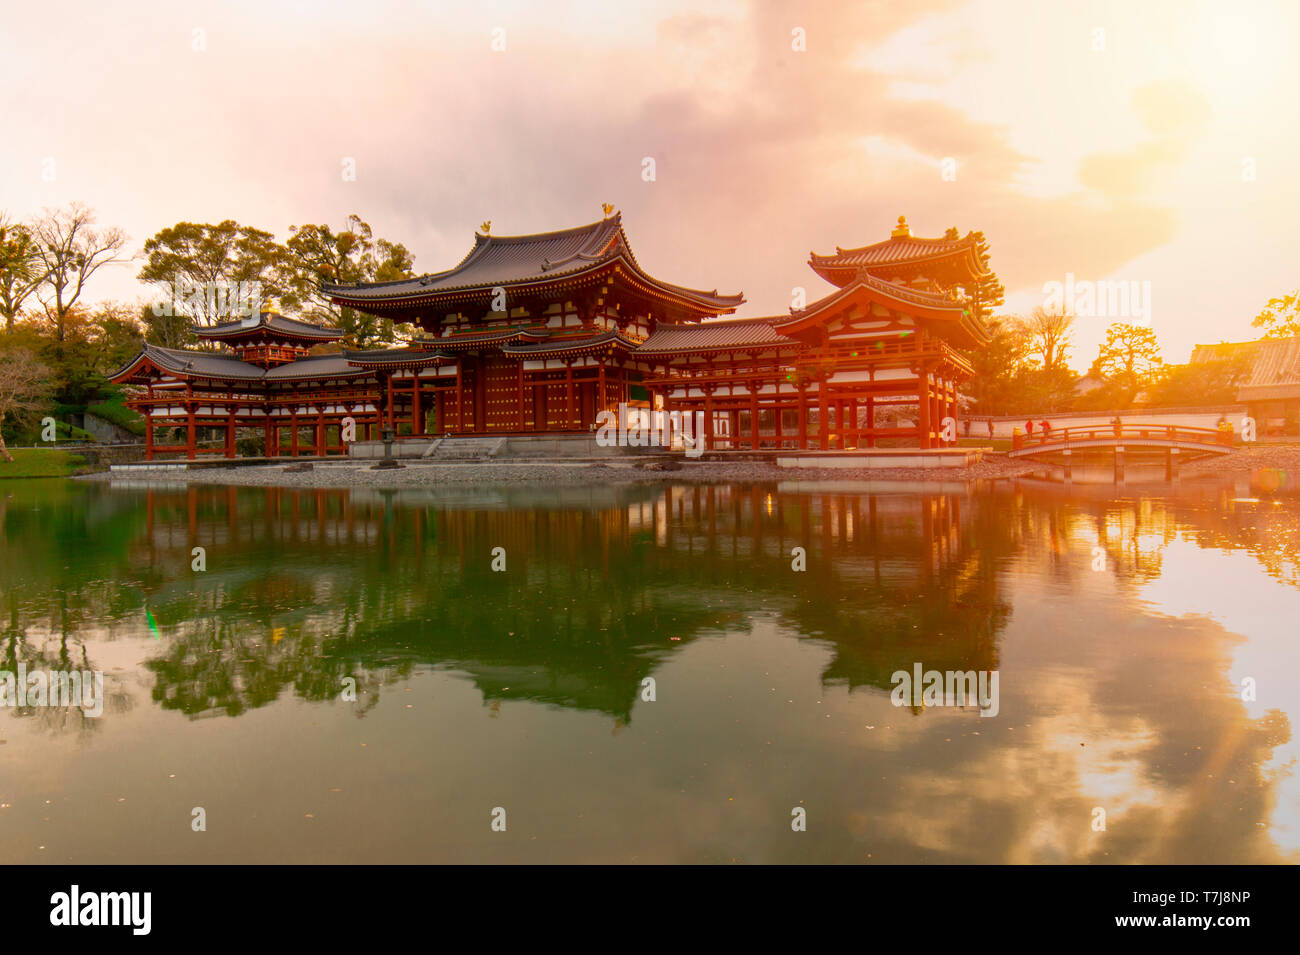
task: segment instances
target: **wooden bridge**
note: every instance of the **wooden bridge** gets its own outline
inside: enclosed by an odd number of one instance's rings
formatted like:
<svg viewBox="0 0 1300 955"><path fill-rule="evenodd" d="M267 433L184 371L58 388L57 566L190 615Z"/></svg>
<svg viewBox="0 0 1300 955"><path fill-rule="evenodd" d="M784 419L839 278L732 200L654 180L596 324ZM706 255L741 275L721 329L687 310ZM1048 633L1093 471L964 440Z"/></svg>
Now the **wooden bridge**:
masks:
<svg viewBox="0 0 1300 955"><path fill-rule="evenodd" d="M1227 454L1233 451L1233 431L1167 425L1123 423L1058 429L1013 437L1012 449L1007 455L1012 458L1044 458L1056 455L1068 456L1078 452L1093 451L1121 454L1128 452L1139 453L1147 451L1196 455Z"/></svg>

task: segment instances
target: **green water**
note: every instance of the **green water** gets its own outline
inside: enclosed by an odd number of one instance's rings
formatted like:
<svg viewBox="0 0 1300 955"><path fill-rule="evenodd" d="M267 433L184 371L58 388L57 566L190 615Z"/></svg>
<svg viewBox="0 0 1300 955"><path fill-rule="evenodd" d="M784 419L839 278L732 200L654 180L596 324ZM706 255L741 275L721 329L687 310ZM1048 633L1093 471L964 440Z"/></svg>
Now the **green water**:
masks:
<svg viewBox="0 0 1300 955"><path fill-rule="evenodd" d="M0 668L98 669L107 675L103 715L53 707L0 708L0 857L9 862L1295 862L1300 855L1300 799L1291 722L1300 703L1300 500L1277 487L1213 481L1117 489L1025 480L982 485L682 486L387 492L154 487L61 481L0 483ZM976 706L894 706L891 674L923 669L998 671L998 714L983 718ZM206 570L192 570L194 546L205 548ZM806 811L806 832L791 828L797 807ZM203 808L207 830L193 831L194 809ZM504 809L505 831L492 830L495 809Z"/></svg>

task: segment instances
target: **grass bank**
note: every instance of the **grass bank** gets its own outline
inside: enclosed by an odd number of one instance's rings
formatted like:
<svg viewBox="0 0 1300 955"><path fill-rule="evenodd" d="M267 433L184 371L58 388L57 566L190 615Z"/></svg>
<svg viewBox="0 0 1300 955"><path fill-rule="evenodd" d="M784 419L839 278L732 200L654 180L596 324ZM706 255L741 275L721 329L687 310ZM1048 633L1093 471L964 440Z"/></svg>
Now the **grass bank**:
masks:
<svg viewBox="0 0 1300 955"><path fill-rule="evenodd" d="M70 451L54 449L24 449L9 449L14 460L10 463L0 459L0 479L15 478L64 477L74 474L85 465L84 457Z"/></svg>

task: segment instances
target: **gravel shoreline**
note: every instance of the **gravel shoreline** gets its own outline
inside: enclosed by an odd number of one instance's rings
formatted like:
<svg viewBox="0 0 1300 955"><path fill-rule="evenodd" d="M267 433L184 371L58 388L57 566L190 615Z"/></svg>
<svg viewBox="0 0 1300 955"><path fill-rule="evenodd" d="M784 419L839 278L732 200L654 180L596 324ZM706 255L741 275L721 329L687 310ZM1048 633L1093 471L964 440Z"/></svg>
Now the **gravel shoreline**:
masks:
<svg viewBox="0 0 1300 955"><path fill-rule="evenodd" d="M1208 457L1183 465L1180 473L1188 475L1205 474L1226 474L1268 469L1290 470L1294 473L1300 473L1300 445L1255 445L1238 448L1234 454Z"/></svg>
<svg viewBox="0 0 1300 955"><path fill-rule="evenodd" d="M370 462L341 461L315 464L310 471L288 471L289 463L223 468L121 472L99 472L78 476L78 480L302 488L484 486L554 485L565 486L657 483L810 482L879 481L944 482L1015 478L1043 470L1042 463L1009 460L998 455L970 467L932 468L784 468L758 461L730 462L680 461L677 469L660 469L657 465L617 459L608 462L516 461L456 463L407 463L403 469L374 470ZM1300 445L1271 445L1240 448L1234 455L1209 457L1181 465L1180 476L1246 474L1261 469L1276 468L1300 474Z"/></svg>
<svg viewBox="0 0 1300 955"><path fill-rule="evenodd" d="M603 484L774 482L804 481L819 482L902 480L921 482L944 482L1013 477L1041 469L1041 465L990 460L970 467L934 468L782 468L762 462L682 462L679 469L662 470L626 463L527 462L410 464L399 470L373 470L369 462L316 464L311 470L288 472L284 464L190 470L102 472L80 476L79 480L251 486L331 488L352 487L424 487L478 485L588 485Z"/></svg>

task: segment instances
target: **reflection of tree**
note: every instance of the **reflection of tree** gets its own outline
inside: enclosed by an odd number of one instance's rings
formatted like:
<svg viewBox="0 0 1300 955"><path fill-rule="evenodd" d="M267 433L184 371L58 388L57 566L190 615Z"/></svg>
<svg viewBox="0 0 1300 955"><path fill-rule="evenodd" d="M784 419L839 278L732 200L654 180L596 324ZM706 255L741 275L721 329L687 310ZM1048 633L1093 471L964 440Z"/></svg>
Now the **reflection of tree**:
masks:
<svg viewBox="0 0 1300 955"><path fill-rule="evenodd" d="M71 645L66 634L39 641L30 640L20 625L16 607L11 606L6 624L0 636L0 671L11 674L16 686L21 673L48 672L94 671L96 667L89 658L83 645ZM8 712L17 718L31 719L45 731L92 733L101 717L90 717L81 707L85 696L72 700L70 706L63 706L56 686L49 686L46 706L7 704L0 712ZM103 688L103 712L125 712L131 705L130 697L122 689L118 681L105 673Z"/></svg>
<svg viewBox="0 0 1300 955"><path fill-rule="evenodd" d="M337 700L346 677L356 678L362 706L374 705L380 687L427 665L463 673L490 703L513 698L599 711L627 724L644 676L701 633L745 630L755 612L772 613L789 630L828 641L836 650L824 679L888 688L890 672L917 660L945 668L987 668L996 664L995 639L1007 611L996 595L995 561L1016 535L962 494L805 495L758 487L600 488L585 493L489 492L436 497L367 491L198 488L128 491L78 486L50 536L44 524L10 514L3 531L35 554L19 572L56 581L15 611L29 622L40 617L74 634L86 623L139 636L147 607L165 639L150 665L159 704L193 715L214 711L236 714L271 702L287 690L310 700ZM208 572L190 571L192 546L207 548ZM791 548L806 547L808 571L791 571ZM507 572L491 571L492 548L505 547ZM988 534L1005 543L974 546Z"/></svg>
<svg viewBox="0 0 1300 955"><path fill-rule="evenodd" d="M1031 505L1020 509L1025 544L1030 551L1041 550L1063 580L1089 571L1090 562L1079 549L1079 540L1092 540L1105 551L1107 569L1128 586L1148 582L1161 577L1163 550L1182 535L1201 547L1227 551L1240 550L1252 554L1272 578L1300 588L1300 514L1294 505L1295 497L1270 497L1257 486L1234 488L1231 478L1223 481L1184 483L1173 493L1137 496L1100 486L1068 488L1046 482L1019 480L1016 487Z"/></svg>
<svg viewBox="0 0 1300 955"><path fill-rule="evenodd" d="M1111 486L1068 486L1057 483L1030 479L1015 480L1016 517L1027 556L1048 567L1056 579L1077 588L1083 576L1094 572L1092 546L1100 547L1104 553L1106 571L1127 588L1154 580L1161 576L1163 550L1177 536L1179 527L1161 501L1148 497L1129 496Z"/></svg>

